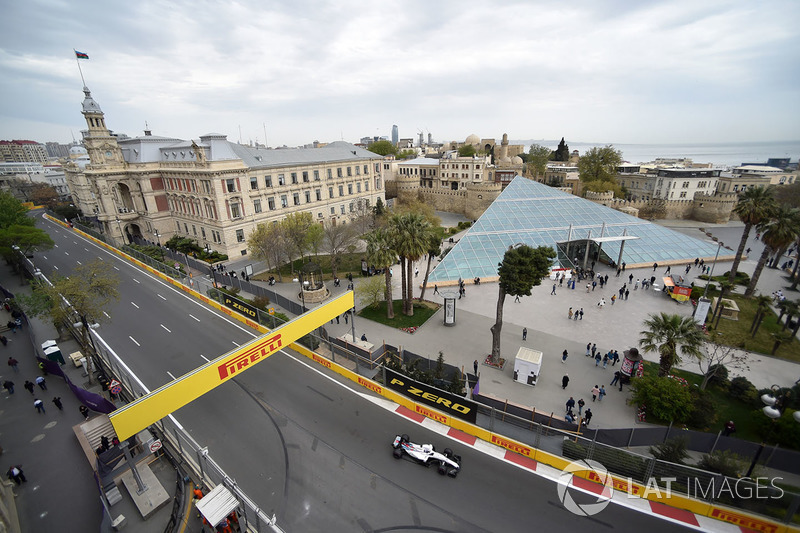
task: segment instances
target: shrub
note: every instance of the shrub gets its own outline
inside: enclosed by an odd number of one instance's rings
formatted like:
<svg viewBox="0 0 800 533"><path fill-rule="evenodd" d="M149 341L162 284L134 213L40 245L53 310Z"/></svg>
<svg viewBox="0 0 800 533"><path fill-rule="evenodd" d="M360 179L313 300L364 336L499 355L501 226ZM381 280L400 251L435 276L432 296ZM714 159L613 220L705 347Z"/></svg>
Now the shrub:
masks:
<svg viewBox="0 0 800 533"><path fill-rule="evenodd" d="M645 405L648 413L663 421L682 422L686 421L692 411L692 397L688 388L674 380L665 377L651 376L644 376L633 381L633 396L632 401L637 405Z"/></svg>
<svg viewBox="0 0 800 533"><path fill-rule="evenodd" d="M256 296L252 301L253 306L267 312L270 301L268 297L264 296Z"/></svg>
<svg viewBox="0 0 800 533"><path fill-rule="evenodd" d="M728 377L729 373L727 368L724 365L716 364L710 366L706 375L711 375L709 381L709 385L716 386L724 389L729 386L729 382Z"/></svg>
<svg viewBox="0 0 800 533"><path fill-rule="evenodd" d="M748 465L736 454L728 450L723 451L717 450L710 454L704 454L697 465L699 468L713 472L719 473L728 477L739 478L740 472L744 472Z"/></svg>
<svg viewBox="0 0 800 533"><path fill-rule="evenodd" d="M701 390L697 387L690 390L692 398L692 408L686 423L692 427L697 429L706 430L714 424L717 418L717 409L713 398L713 394L706 390Z"/></svg>
<svg viewBox="0 0 800 533"><path fill-rule="evenodd" d="M684 461L689 455L687 448L687 439L680 437L674 437L661 444L649 447L649 451L656 459L684 465Z"/></svg>
<svg viewBox="0 0 800 533"><path fill-rule="evenodd" d="M757 399L758 392L754 385L744 376L740 376L732 379L729 384L728 391L729 395L733 398L739 399L747 403L751 403L751 400Z"/></svg>

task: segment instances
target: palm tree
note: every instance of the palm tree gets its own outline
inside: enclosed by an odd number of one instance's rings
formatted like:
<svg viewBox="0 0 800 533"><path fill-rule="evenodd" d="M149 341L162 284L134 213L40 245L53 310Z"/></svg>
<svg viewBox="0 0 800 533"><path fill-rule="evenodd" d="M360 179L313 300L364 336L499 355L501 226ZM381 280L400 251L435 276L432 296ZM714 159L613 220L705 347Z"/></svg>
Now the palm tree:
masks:
<svg viewBox="0 0 800 533"><path fill-rule="evenodd" d="M387 304L387 318L394 319L392 289L390 268L396 260L397 256L392 246L391 238L387 230L379 228L367 234L365 238L367 243L367 259L369 263L384 269L385 281L386 285L385 292L385 297Z"/></svg>
<svg viewBox="0 0 800 533"><path fill-rule="evenodd" d="M660 357L658 375L663 377L668 375L672 367L681 362L681 356L702 357L701 347L705 339L705 335L695 322L692 317L673 314L661 313L651 315L643 323L648 329L640 332L640 345L645 352L654 351L659 353Z"/></svg>
<svg viewBox="0 0 800 533"><path fill-rule="evenodd" d="M753 299L757 306L757 310L751 329L752 333L751 337L754 338L757 333L764 318L772 302L772 298L766 295L758 295Z"/></svg>
<svg viewBox="0 0 800 533"><path fill-rule="evenodd" d="M800 211L786 206L780 206L774 210L770 219L762 223L757 227L763 232L762 241L765 246L745 294L746 298L753 295L760 276L768 257L784 246L794 241L800 233Z"/></svg>
<svg viewBox="0 0 800 533"><path fill-rule="evenodd" d="M793 317L797 316L800 311L800 305L796 302L785 300L781 303L782 315L785 311L786 319L783 326L781 330L782 331L786 330Z"/></svg>
<svg viewBox="0 0 800 533"><path fill-rule="evenodd" d="M745 224L744 230L737 251L729 276L729 282L733 283L751 230L753 226L757 226L767 219L775 205L771 189L764 187L753 187L747 189L740 197L734 211Z"/></svg>
<svg viewBox="0 0 800 533"><path fill-rule="evenodd" d="M427 251L431 226L423 214L413 213L400 214L397 226L396 242L396 250L405 263L405 275L403 280L407 285L404 292L404 315L413 316L413 264Z"/></svg>
<svg viewBox="0 0 800 533"><path fill-rule="evenodd" d="M711 321L715 330L717 328L722 315L723 300L729 291L732 289L733 285L727 281L720 282L720 293L717 302L717 304L712 315L712 319Z"/></svg>
<svg viewBox="0 0 800 533"><path fill-rule="evenodd" d="M401 289L402 311L406 315L406 293L407 289L406 278L406 271L405 267L406 263L405 251L402 245L402 228L404 224L404 220L400 214L393 214L389 219L387 226L387 236L392 247L399 259L401 279Z"/></svg>
<svg viewBox="0 0 800 533"><path fill-rule="evenodd" d="M441 241L438 234L431 228L432 231L429 234L429 239L427 253L427 264L420 297L420 300L424 299L425 292L427 287L428 278L430 273L432 260L434 256L437 256L441 254Z"/></svg>

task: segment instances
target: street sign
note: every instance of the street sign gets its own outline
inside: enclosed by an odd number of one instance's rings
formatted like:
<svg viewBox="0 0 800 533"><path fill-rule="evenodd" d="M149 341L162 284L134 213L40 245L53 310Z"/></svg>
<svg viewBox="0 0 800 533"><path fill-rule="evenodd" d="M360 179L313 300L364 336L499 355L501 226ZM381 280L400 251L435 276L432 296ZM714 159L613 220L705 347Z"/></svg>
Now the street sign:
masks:
<svg viewBox="0 0 800 533"><path fill-rule="evenodd" d="M155 452L161 448L162 448L162 442L159 440L154 440L151 444L150 442L149 448L150 452Z"/></svg>
<svg viewBox="0 0 800 533"><path fill-rule="evenodd" d="M270 308L269 307L268 312L270 315L274 315L275 312L274 308Z"/></svg>
<svg viewBox="0 0 800 533"><path fill-rule="evenodd" d="M122 390L120 382L116 380L112 380L109 385L109 389L111 393L115 394L120 394Z"/></svg>

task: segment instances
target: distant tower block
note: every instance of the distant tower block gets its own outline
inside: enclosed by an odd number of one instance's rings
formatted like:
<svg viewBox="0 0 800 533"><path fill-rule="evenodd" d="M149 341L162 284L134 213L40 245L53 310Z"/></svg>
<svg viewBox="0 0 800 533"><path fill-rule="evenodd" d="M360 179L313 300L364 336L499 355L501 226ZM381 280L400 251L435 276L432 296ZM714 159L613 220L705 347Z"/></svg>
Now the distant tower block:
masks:
<svg viewBox="0 0 800 533"><path fill-rule="evenodd" d="M433 144L432 135L429 131L427 138L428 136L428 145L432 145Z"/></svg>
<svg viewBox="0 0 800 533"><path fill-rule="evenodd" d="M419 146L421 147L423 144L423 133L421 130L418 135L419 138L418 145Z"/></svg>
<svg viewBox="0 0 800 533"><path fill-rule="evenodd" d="M391 139L393 144L396 146L399 141L399 133L398 126L393 124L392 128Z"/></svg>

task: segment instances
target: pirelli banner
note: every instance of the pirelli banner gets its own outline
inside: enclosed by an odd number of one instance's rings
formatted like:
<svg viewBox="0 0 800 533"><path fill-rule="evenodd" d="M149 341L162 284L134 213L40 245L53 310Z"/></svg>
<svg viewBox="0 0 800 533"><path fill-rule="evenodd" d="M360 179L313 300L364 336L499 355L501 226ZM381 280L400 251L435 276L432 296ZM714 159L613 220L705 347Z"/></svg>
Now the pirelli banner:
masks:
<svg viewBox="0 0 800 533"><path fill-rule="evenodd" d="M123 441L225 382L248 370L282 348L287 347L295 341L354 306L353 292L349 291L244 345L205 364L110 414L109 418L119 439Z"/></svg>
<svg viewBox="0 0 800 533"><path fill-rule="evenodd" d="M465 398L417 381L394 371L386 368L386 386L416 401L460 419L475 424L477 419L477 403Z"/></svg>

